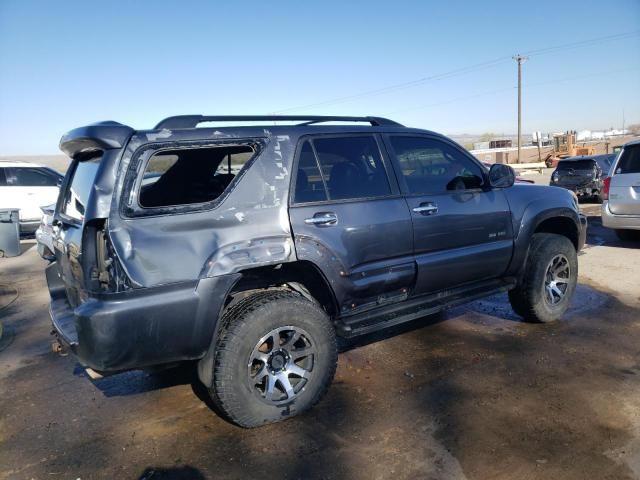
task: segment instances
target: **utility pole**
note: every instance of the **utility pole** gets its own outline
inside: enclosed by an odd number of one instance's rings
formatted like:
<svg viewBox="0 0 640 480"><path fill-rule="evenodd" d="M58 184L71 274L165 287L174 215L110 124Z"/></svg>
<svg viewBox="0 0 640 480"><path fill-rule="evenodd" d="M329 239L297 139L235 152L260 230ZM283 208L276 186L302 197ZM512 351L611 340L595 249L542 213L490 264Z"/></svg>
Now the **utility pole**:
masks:
<svg viewBox="0 0 640 480"><path fill-rule="evenodd" d="M517 149L518 163L521 163L521 130L522 96L522 77L521 66L523 62L527 60L528 57L525 57L518 54L512 57L517 62L518 72L518 124L517 145Z"/></svg>

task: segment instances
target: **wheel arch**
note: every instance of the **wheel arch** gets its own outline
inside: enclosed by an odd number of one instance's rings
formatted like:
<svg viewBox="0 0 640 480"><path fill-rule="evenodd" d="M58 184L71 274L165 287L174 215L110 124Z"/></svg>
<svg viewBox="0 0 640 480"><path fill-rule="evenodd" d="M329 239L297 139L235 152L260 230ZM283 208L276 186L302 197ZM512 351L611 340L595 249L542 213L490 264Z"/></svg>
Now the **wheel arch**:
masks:
<svg viewBox="0 0 640 480"><path fill-rule="evenodd" d="M204 357L199 360L197 367L198 377L205 386L211 387L213 383L213 364L216 344L223 326L221 320L225 309L230 305L254 292L270 289L292 289L322 307L330 318L335 317L339 312L335 294L330 284L316 265L308 261L298 261L275 265L251 268L240 271L241 275L229 289L220 309L209 347Z"/></svg>
<svg viewBox="0 0 640 480"><path fill-rule="evenodd" d="M574 209L567 207L558 207L550 209L538 209L534 203L527 208L520 222L520 227L517 235L514 241L514 252L507 276L520 276L525 266L525 263L529 253L529 248L532 237L535 233L552 233L562 235L568 238L577 250L581 249L580 240L580 220L578 214Z"/></svg>
<svg viewBox="0 0 640 480"><path fill-rule="evenodd" d="M532 234L539 233L553 233L567 237L578 251L579 247L579 228L575 221L571 218L566 216L552 216L539 221L538 223L532 233Z"/></svg>

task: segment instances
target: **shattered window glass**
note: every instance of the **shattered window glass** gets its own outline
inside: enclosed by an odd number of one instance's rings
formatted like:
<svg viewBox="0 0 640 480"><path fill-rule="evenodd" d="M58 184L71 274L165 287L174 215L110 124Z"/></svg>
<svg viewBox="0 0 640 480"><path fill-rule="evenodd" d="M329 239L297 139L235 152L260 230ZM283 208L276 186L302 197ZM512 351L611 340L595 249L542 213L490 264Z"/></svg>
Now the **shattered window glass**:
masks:
<svg viewBox="0 0 640 480"><path fill-rule="evenodd" d="M145 169L139 196L140 205L147 208L206 203L214 200L222 194L235 177L254 154L254 150L248 146L226 146L163 151L155 154L150 158Z"/></svg>

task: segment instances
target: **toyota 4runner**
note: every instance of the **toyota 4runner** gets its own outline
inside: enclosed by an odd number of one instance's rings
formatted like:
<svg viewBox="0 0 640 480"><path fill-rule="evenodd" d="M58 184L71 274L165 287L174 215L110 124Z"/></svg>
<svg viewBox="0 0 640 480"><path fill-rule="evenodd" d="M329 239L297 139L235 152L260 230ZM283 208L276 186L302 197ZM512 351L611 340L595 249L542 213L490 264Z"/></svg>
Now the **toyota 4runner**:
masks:
<svg viewBox="0 0 640 480"><path fill-rule="evenodd" d="M460 146L441 135L376 117L211 117L195 115L166 118L151 130L136 131L117 122L104 122L72 130L61 138L60 148L73 160L63 183L53 221L55 260L47 269L51 317L58 336L84 366L102 374L195 360L200 380L206 386L216 408L241 427L253 427L300 414L319 401L333 379L337 360L336 336L359 336L501 291L508 291L513 309L527 321L555 321L565 312L575 288L578 270L577 253L585 242L586 220L579 213L576 196L567 190L535 185L514 185L514 171L507 165L484 166Z"/></svg>

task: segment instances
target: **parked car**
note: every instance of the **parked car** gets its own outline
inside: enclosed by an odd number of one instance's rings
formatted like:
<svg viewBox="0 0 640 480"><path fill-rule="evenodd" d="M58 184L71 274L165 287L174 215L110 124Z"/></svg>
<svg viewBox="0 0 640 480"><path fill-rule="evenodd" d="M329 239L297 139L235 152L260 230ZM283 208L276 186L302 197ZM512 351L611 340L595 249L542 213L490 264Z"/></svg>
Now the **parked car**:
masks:
<svg viewBox="0 0 640 480"><path fill-rule="evenodd" d="M55 261L45 270L51 297L50 312L56 333L85 366L100 374L196 360L199 375L217 409L240 426L253 427L301 414L320 400L333 380L337 359L336 336L353 337L402 323L487 295L507 290L513 309L527 321L550 322L563 316L575 288L578 269L577 254L585 242L586 224L572 192L547 186L514 184L515 172L502 163L487 169L465 149L444 136L377 117L226 117L182 116L162 120L154 129L139 131L112 121L71 130L61 139L61 148L73 161L59 197L53 222ZM200 123L269 121L268 126L196 128ZM296 125L272 125L285 120ZM350 124L326 125L333 120ZM149 172L160 173L152 182Z"/></svg>
<svg viewBox="0 0 640 480"><path fill-rule="evenodd" d="M534 180L518 175L515 178L515 182L518 183L534 184L535 182ZM493 164L486 162L482 162L486 169L489 170Z"/></svg>
<svg viewBox="0 0 640 480"><path fill-rule="evenodd" d="M8 162L0 161L0 208L19 208L20 229L22 233L33 233L39 226L42 214L40 207L56 202L63 176L51 168L38 164L23 162Z"/></svg>
<svg viewBox="0 0 640 480"><path fill-rule="evenodd" d="M598 203L602 203L603 181L607 174L617 154L605 154L601 155L570 157L560 160L550 179L550 185L553 186L563 187L576 193L580 199L588 198L592 199Z"/></svg>
<svg viewBox="0 0 640 480"><path fill-rule="evenodd" d="M624 240L639 239L640 235L640 139L625 144L611 168L609 176L604 179L602 213L602 224L606 227L614 229L619 238Z"/></svg>
<svg viewBox="0 0 640 480"><path fill-rule="evenodd" d="M37 249L40 256L46 260L52 260L55 258L53 252L54 248L53 245L52 226L55 209L55 203L44 207L41 207L42 215L40 224L35 233L37 244Z"/></svg>

